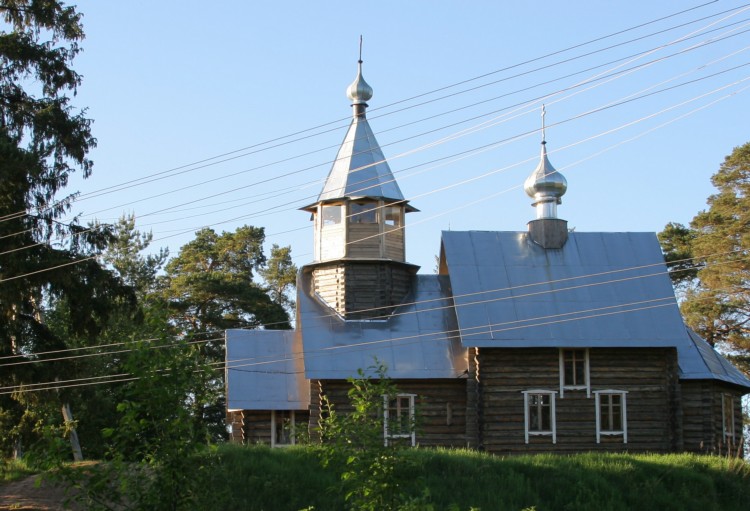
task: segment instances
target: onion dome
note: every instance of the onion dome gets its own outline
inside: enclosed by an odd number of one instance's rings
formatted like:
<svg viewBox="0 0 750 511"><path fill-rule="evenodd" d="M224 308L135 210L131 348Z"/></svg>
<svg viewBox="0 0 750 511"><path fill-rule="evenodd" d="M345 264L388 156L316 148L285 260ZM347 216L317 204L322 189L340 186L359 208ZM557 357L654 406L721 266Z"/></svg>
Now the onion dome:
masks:
<svg viewBox="0 0 750 511"><path fill-rule="evenodd" d="M535 201L531 204L537 208L537 218L556 218L556 205L561 203L561 198L565 193L567 189L567 182L564 176L555 169L550 162L547 156L544 121L545 111L543 106L542 115L542 142L540 162L537 167L524 182L524 191Z"/></svg>
<svg viewBox="0 0 750 511"><path fill-rule="evenodd" d="M373 89L364 79L362 75L362 62L361 58L358 62L358 72L356 78L349 86L346 92L348 98L352 101L353 105L366 104L367 101L373 97Z"/></svg>

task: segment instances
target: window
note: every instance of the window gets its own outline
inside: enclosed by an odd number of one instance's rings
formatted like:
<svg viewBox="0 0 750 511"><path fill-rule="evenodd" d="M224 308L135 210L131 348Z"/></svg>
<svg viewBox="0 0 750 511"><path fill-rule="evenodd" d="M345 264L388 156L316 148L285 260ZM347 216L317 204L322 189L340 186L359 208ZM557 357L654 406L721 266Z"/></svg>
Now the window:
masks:
<svg viewBox="0 0 750 511"><path fill-rule="evenodd" d="M340 224L342 219L341 209L342 209L340 205L323 205L321 209L321 218L323 226L327 226Z"/></svg>
<svg viewBox="0 0 750 511"><path fill-rule="evenodd" d="M415 414L415 394L398 394L394 396L383 396L384 402L384 440L386 447L396 439L406 439L410 446L415 446L415 430L414 426Z"/></svg>
<svg viewBox="0 0 750 511"><path fill-rule="evenodd" d="M555 392L544 390L531 390L523 392L524 397L525 441L528 445L530 436L551 436L553 443L556 443Z"/></svg>
<svg viewBox="0 0 750 511"><path fill-rule="evenodd" d="M281 447L295 444L295 414L294 410L273 410L271 416L271 447Z"/></svg>
<svg viewBox="0 0 750 511"><path fill-rule="evenodd" d="M589 349L561 349L559 353L560 395L561 399L564 398L564 390L586 390L588 398L590 397L589 356Z"/></svg>
<svg viewBox="0 0 750 511"><path fill-rule="evenodd" d="M384 222L386 226L400 227L402 224L402 208L397 206L384 206Z"/></svg>
<svg viewBox="0 0 750 511"><path fill-rule="evenodd" d="M376 213L377 209L377 205L370 203L350 203L350 214L351 216L350 223L377 223L377 217Z"/></svg>
<svg viewBox="0 0 750 511"><path fill-rule="evenodd" d="M610 390L594 391L596 399L596 435L597 443L601 442L601 436L616 436L621 435L623 438L623 443L627 443L627 430L626 391Z"/></svg>
<svg viewBox="0 0 750 511"><path fill-rule="evenodd" d="M724 443L727 445L733 445L735 440L734 417L734 397L730 394L722 394L722 413L723 433Z"/></svg>

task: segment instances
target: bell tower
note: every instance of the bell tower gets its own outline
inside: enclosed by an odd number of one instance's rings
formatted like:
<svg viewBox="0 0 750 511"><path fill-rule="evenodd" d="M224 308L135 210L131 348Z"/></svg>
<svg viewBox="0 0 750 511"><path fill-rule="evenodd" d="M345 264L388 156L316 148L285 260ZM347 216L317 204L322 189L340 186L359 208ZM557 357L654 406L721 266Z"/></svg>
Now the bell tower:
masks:
<svg viewBox="0 0 750 511"><path fill-rule="evenodd" d="M361 48L357 75L354 81L347 89L347 96L352 102L353 118L317 202L301 209L311 212L314 225L314 262L304 267L304 271L312 272L313 292L332 309L346 320L385 319L407 294L418 267L405 262L405 213L416 211L404 197L377 142L366 118L367 101L371 99L373 90L362 77Z"/></svg>

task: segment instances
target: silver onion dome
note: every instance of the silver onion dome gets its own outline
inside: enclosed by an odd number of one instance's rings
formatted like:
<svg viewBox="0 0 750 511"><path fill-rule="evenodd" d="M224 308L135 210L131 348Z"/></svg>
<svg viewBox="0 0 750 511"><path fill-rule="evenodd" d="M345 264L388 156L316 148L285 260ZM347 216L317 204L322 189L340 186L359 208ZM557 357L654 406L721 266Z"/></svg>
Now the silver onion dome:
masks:
<svg viewBox="0 0 750 511"><path fill-rule="evenodd" d="M358 60L358 72L356 78L349 86L346 92L348 97L354 105L365 104L373 95L373 89L364 79L362 75L362 60Z"/></svg>
<svg viewBox="0 0 750 511"><path fill-rule="evenodd" d="M526 193L533 199L538 200L545 198L550 199L555 199L556 203L560 204L562 195L564 195L567 189L567 181L552 165L547 157L546 142L542 142L541 156L539 165L524 182L524 188Z"/></svg>
<svg viewBox="0 0 750 511"><path fill-rule="evenodd" d="M547 156L546 141L544 119L546 113L543 106L542 113L542 136L540 161L537 167L528 177L524 183L524 189L527 195L535 201L531 204L537 208L537 218L557 218L556 206L561 203L561 198L565 193L567 189L567 182L564 176L555 169L550 162Z"/></svg>

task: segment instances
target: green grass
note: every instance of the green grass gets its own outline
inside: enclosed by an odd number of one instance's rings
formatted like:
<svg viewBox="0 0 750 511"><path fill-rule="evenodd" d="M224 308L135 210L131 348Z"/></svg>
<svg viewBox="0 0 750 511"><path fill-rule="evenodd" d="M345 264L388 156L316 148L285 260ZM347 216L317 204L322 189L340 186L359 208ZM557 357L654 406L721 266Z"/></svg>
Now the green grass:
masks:
<svg viewBox="0 0 750 511"><path fill-rule="evenodd" d="M416 498L426 494L436 510L448 509L454 503L461 511L475 507L485 511L517 511L534 505L538 511L554 510L597 511L617 510L742 511L750 510L750 466L738 459L684 454L674 455L585 454L570 456L541 455L501 458L471 451L416 449L405 451L404 465L399 469L398 478L407 494ZM219 463L211 473L211 510L298 510L312 505L316 511L345 509L343 497L337 490L339 467L321 468L314 446L272 450L264 447L243 447L227 445L219 448Z"/></svg>
<svg viewBox="0 0 750 511"><path fill-rule="evenodd" d="M411 449L402 452L403 462L398 468L396 476L404 493L413 498L426 497L432 507L419 509L447 510L518 511L532 507L537 511L637 510L682 511L750 511L750 465L736 458L684 454L664 455L600 454L591 453L568 456L551 455L499 457L467 450ZM240 510L295 511L312 507L317 511L342 510L346 508L339 481L342 466L320 467L319 448L302 446L284 449L223 445L191 466L204 467L191 476L200 479L197 509L235 511ZM17 479L33 473L24 463L13 462L2 465L2 482Z"/></svg>
<svg viewBox="0 0 750 511"><path fill-rule="evenodd" d="M11 459L9 460L4 460L0 461L0 483L18 480L37 473L38 471L28 467L24 461Z"/></svg>

